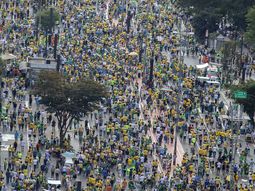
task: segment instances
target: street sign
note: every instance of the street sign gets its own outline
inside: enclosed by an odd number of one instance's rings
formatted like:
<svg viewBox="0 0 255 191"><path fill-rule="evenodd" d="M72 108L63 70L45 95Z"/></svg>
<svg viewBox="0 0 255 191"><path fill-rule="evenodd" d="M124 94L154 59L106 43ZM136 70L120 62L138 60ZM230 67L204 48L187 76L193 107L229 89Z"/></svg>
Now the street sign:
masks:
<svg viewBox="0 0 255 191"><path fill-rule="evenodd" d="M234 98L241 99L246 99L247 97L247 92L241 91L238 91L234 92Z"/></svg>

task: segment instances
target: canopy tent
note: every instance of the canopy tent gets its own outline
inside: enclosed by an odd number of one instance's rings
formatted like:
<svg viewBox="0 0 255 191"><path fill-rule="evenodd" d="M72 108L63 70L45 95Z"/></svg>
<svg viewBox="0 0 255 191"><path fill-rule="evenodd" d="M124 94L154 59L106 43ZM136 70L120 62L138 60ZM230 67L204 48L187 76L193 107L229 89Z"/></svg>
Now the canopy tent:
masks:
<svg viewBox="0 0 255 191"><path fill-rule="evenodd" d="M208 67L210 65L207 63L204 64L196 65L196 68L199 69L203 69Z"/></svg>
<svg viewBox="0 0 255 191"><path fill-rule="evenodd" d="M211 84L215 84L220 85L220 82L216 81L206 81L206 83Z"/></svg>
<svg viewBox="0 0 255 191"><path fill-rule="evenodd" d="M17 58L15 55L11 54L3 54L5 55L1 55L1 57L3 61L14 60Z"/></svg>
<svg viewBox="0 0 255 191"><path fill-rule="evenodd" d="M210 62L210 65L218 67L221 67L222 65L222 64L214 62Z"/></svg>
<svg viewBox="0 0 255 191"><path fill-rule="evenodd" d="M65 161L65 165L73 165L74 163L72 159L73 158L66 158Z"/></svg>
<svg viewBox="0 0 255 191"><path fill-rule="evenodd" d="M213 81L219 81L220 80L218 76L210 76L210 80Z"/></svg>
<svg viewBox="0 0 255 191"><path fill-rule="evenodd" d="M211 79L209 77L199 76L198 75L197 80L202 81L209 81Z"/></svg>
<svg viewBox="0 0 255 191"><path fill-rule="evenodd" d="M76 154L72 152L65 152L61 154L63 155L62 156L66 158L75 158Z"/></svg>
<svg viewBox="0 0 255 191"><path fill-rule="evenodd" d="M61 181L60 180L56 180L48 179L47 182L49 185L61 185Z"/></svg>

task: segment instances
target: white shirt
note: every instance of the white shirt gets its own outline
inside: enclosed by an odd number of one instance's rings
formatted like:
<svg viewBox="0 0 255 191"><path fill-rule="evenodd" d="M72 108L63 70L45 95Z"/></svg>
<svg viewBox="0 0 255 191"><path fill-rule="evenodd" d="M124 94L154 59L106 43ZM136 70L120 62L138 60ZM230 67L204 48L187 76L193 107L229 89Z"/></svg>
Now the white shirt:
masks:
<svg viewBox="0 0 255 191"><path fill-rule="evenodd" d="M24 174L22 172L19 176L19 177L22 181L24 178Z"/></svg>
<svg viewBox="0 0 255 191"><path fill-rule="evenodd" d="M144 174L143 176L142 174L140 177L140 182L143 182L145 178Z"/></svg>
<svg viewBox="0 0 255 191"><path fill-rule="evenodd" d="M37 165L38 160L36 159L34 159L33 162L34 165Z"/></svg>

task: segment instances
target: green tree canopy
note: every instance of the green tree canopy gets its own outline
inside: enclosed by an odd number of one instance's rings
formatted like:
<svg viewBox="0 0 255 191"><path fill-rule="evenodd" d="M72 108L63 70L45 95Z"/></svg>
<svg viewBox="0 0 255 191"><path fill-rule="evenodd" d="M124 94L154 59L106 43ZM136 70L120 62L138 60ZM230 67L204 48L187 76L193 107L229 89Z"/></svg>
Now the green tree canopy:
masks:
<svg viewBox="0 0 255 191"><path fill-rule="evenodd" d="M221 3L221 0L208 1L200 0L178 0L177 3L185 12L193 16L192 22L191 23L195 30L195 34L198 40L204 41L205 39L205 35L207 29L210 32L214 32L219 29L218 28L220 21L220 20L223 16L222 10L219 8Z"/></svg>
<svg viewBox="0 0 255 191"><path fill-rule="evenodd" d="M255 6L251 7L253 8L250 8L246 16L246 20L248 25L245 35L246 41L247 41L251 44L254 44L255 42Z"/></svg>
<svg viewBox="0 0 255 191"><path fill-rule="evenodd" d="M46 105L46 112L54 113L58 121L58 126L60 134L60 145L63 146L63 141L65 137L67 130L72 123L74 119L78 120L89 112L91 112L97 109L99 102L106 98L108 94L106 88L102 85L95 81L89 80L82 80L75 83L71 83L62 75L57 72L44 71L39 74L37 82L33 90L33 94L41 96L40 104Z"/></svg>
<svg viewBox="0 0 255 191"><path fill-rule="evenodd" d="M219 27L220 17L218 14L208 14L208 12L206 11L202 12L201 12L195 15L194 16L191 23L195 30L195 34L198 40L199 40L202 42L204 42L205 38L206 30L210 31L208 32L213 32L217 31Z"/></svg>
<svg viewBox="0 0 255 191"><path fill-rule="evenodd" d="M239 90L247 92L247 99L236 99L236 102L244 105L244 111L247 112L247 113L252 120L253 122L253 118L255 110L255 81L251 80L243 84L235 85L237 86L232 86L231 89L232 95L235 91L239 91Z"/></svg>
<svg viewBox="0 0 255 191"><path fill-rule="evenodd" d="M246 27L245 16L248 10L251 6L255 4L255 0L245 0L247 1L239 0L213 0L209 1L201 0L177 0L177 4L187 13L193 16L192 24L195 30L196 35L200 40L204 40L205 34L207 28L211 34L212 33L218 30L218 26L222 21L224 17L225 22L231 25L233 29L241 32L245 31Z"/></svg>
<svg viewBox="0 0 255 191"><path fill-rule="evenodd" d="M47 31L52 29L56 24L56 22L60 20L60 17L58 12L53 8L48 8L48 9L43 10L37 13L36 16L36 21L42 30ZM52 9L52 15L51 13L51 9Z"/></svg>

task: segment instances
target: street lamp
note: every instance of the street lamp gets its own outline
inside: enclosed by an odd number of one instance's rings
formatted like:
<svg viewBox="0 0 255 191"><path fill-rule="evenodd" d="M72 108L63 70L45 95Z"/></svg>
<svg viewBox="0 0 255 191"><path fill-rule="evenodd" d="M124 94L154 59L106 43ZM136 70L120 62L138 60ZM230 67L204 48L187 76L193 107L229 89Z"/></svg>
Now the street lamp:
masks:
<svg viewBox="0 0 255 191"><path fill-rule="evenodd" d="M240 59L241 63L242 75L242 81L245 82L245 79L246 67L242 57L243 57L243 49L244 37L245 36L241 35L241 46Z"/></svg>
<svg viewBox="0 0 255 191"><path fill-rule="evenodd" d="M153 88L153 77L154 73L153 75L154 65L154 53L153 51L152 56L150 60L150 71L149 82L149 86L152 90Z"/></svg>
<svg viewBox="0 0 255 191"><path fill-rule="evenodd" d="M59 36L59 30L57 30L55 29L54 44L54 59L58 58L57 57L57 48ZM58 20L56 23L57 27L59 23L58 24Z"/></svg>

